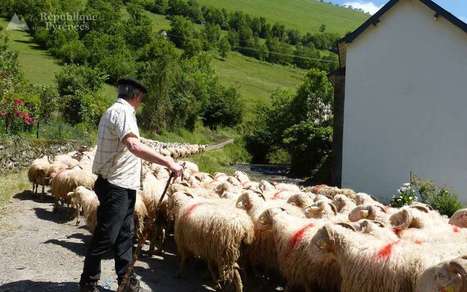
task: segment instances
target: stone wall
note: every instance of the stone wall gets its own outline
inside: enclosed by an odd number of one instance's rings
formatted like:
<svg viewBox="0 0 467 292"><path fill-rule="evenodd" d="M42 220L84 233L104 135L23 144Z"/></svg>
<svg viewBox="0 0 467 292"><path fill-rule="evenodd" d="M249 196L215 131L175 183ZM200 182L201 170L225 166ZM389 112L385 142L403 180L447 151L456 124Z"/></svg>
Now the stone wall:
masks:
<svg viewBox="0 0 467 292"><path fill-rule="evenodd" d="M15 138L0 139L0 174L5 174L5 173L18 171L23 168L28 167L32 161L45 155L52 157L58 154L69 152L78 149L82 144L78 141L67 141L34 139L18 137L14 137Z"/></svg>

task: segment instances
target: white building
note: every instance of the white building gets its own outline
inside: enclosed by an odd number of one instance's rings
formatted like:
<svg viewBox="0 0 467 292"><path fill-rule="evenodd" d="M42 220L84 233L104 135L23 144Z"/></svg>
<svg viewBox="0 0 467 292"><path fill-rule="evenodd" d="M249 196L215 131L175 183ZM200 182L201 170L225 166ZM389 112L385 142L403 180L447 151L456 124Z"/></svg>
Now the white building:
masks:
<svg viewBox="0 0 467 292"><path fill-rule="evenodd" d="M401 184L408 181L410 172L418 176L452 188L459 196L463 202L467 204L467 24L457 18L430 0L392 0L355 31L347 35L339 44L340 70L333 76L336 83L335 116L336 184L372 194L380 198L389 199Z"/></svg>

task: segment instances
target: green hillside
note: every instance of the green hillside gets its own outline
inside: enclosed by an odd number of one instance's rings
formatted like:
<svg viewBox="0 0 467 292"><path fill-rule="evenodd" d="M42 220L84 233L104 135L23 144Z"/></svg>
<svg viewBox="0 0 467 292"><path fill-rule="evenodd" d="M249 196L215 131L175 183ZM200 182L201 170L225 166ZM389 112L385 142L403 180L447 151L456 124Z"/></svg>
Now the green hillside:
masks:
<svg viewBox="0 0 467 292"><path fill-rule="evenodd" d="M340 7L327 3L323 3L317 0L199 0L200 4L220 8L224 8L231 11L238 10L256 16L263 16L271 22L278 22L283 24L288 28L294 28L303 33L310 32L317 32L321 24L325 24L327 32L336 32L342 34L353 30L370 16L347 8Z"/></svg>
<svg viewBox="0 0 467 292"><path fill-rule="evenodd" d="M53 83L55 79L55 74L61 70L62 66L55 58L49 55L47 51L42 49L35 43L32 38L27 32L13 30L15 31L6 31L9 41L9 46L18 53L18 60L26 80L32 83L49 85ZM112 86L105 84L102 90L104 94L114 96L115 94L115 90ZM0 25L6 30L9 20L0 17Z"/></svg>

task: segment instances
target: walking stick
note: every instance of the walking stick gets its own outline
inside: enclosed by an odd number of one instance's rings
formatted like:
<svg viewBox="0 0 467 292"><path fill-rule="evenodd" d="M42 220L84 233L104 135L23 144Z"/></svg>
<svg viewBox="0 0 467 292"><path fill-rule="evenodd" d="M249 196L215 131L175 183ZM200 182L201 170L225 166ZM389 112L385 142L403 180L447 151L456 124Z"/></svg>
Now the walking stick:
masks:
<svg viewBox="0 0 467 292"><path fill-rule="evenodd" d="M117 292L122 292L126 291L127 288L130 275L132 274L134 270L134 266L137 260L140 248L140 243L138 243L138 246L133 255L133 259L128 268L118 288ZM166 193L171 183L173 178L175 177L174 173L171 173L165 187L157 206L157 208L159 208ZM156 221L158 216L159 212L156 212Z"/></svg>

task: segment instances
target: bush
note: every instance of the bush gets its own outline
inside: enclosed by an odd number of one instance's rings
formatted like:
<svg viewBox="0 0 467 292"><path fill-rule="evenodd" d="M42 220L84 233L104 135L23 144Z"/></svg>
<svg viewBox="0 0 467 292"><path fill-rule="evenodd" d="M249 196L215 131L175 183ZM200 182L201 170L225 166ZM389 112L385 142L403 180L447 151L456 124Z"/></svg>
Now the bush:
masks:
<svg viewBox="0 0 467 292"><path fill-rule="evenodd" d="M409 205L415 201L417 201L417 191L411 183L405 183L398 189L397 194L392 197L390 204L393 207L399 208L405 206L405 205Z"/></svg>
<svg viewBox="0 0 467 292"><path fill-rule="evenodd" d="M452 216L455 212L463 207L456 194L444 186L438 186L431 181L422 179L414 176L411 180L416 188L420 196L421 201L429 205L433 208L437 210L443 215Z"/></svg>

